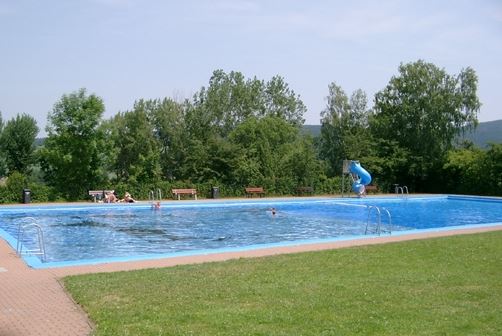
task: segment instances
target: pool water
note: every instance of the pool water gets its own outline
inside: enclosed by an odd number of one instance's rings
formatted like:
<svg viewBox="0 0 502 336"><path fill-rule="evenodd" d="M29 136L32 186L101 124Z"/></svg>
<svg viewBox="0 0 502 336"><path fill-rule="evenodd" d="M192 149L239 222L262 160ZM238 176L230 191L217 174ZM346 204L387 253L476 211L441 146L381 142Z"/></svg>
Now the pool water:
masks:
<svg viewBox="0 0 502 336"><path fill-rule="evenodd" d="M18 224L28 217L34 217L43 230L45 241L46 263L69 262L79 262L99 259L105 261L111 258L136 258L188 253L198 253L233 248L250 248L265 247L271 244L327 240L364 235L367 227L369 205L387 209L391 215L391 221L383 214L381 218L382 230L393 232L454 226L502 223L502 200L477 198L428 197L423 198L312 199L270 201L176 202L164 203L160 210L153 210L148 203L138 204L26 207L10 207L0 208L0 234L8 236L11 246L17 237ZM35 247L35 234L27 234L22 243L29 248ZM370 216L370 228L376 225L378 219L373 212ZM271 208L276 208L276 215L272 214Z"/></svg>

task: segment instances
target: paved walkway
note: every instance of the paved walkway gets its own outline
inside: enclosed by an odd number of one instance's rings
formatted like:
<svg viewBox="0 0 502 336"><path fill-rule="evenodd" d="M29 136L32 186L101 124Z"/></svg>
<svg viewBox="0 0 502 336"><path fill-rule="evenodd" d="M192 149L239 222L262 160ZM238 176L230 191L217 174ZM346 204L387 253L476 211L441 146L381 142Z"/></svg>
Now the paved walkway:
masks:
<svg viewBox="0 0 502 336"><path fill-rule="evenodd" d="M140 261L115 263L36 270L28 268L4 240L0 239L0 336L7 336L55 336L59 335L70 336L85 336L91 334L92 326L85 314L66 292L58 280L63 277L69 275L103 272L109 272L171 266L182 264L210 262L246 257L257 257L288 253L333 249L354 246L378 244L400 241L491 231L502 230L502 225L490 227L421 233L399 236L387 236L375 238L317 244L310 244L285 247L269 248L249 251L224 253Z"/></svg>
<svg viewBox="0 0 502 336"><path fill-rule="evenodd" d="M29 336L33 335L42 336L78 336L90 334L92 328L84 312L75 304L59 282L57 277L49 271L31 269L16 255L14 250L0 237L0 336Z"/></svg>

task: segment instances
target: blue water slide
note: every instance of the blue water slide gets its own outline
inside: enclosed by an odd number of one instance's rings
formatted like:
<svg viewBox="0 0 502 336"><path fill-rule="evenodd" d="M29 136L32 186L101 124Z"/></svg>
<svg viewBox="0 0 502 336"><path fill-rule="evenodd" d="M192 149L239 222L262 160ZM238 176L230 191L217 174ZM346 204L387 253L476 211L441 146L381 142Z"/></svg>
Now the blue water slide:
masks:
<svg viewBox="0 0 502 336"><path fill-rule="evenodd" d="M352 188L354 192L361 195L364 191L364 186L370 184L372 179L371 175L360 165L359 161L351 161L350 168L350 172L353 174L357 175L357 179L355 179L352 185Z"/></svg>

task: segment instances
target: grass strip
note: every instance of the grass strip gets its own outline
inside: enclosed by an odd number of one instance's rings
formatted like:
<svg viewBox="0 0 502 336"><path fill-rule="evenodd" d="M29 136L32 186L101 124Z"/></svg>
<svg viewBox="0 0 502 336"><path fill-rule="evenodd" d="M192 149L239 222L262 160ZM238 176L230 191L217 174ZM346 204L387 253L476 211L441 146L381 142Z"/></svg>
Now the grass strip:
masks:
<svg viewBox="0 0 502 336"><path fill-rule="evenodd" d="M157 269L66 277L64 281L66 287L95 323L97 335L502 335L502 231L487 233L313 252Z"/></svg>

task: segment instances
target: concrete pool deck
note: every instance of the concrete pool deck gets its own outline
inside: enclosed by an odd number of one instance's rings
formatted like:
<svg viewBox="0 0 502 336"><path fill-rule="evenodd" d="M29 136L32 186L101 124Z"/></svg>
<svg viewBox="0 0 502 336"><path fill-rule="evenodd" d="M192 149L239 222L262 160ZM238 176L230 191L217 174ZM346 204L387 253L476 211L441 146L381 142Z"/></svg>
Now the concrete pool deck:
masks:
<svg viewBox="0 0 502 336"><path fill-rule="evenodd" d="M152 260L108 263L89 265L42 269L30 269L5 240L0 239L0 335L10 336L51 335L80 336L89 335L92 331L92 325L85 313L72 299L59 280L65 276L92 273L124 271L152 268L167 267L178 265L221 261L240 258L259 257L290 253L336 249L356 246L380 244L419 239L431 238L502 230L502 225L489 226L450 230L411 233L411 234L331 242L267 248L245 251L186 256Z"/></svg>

